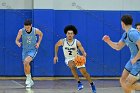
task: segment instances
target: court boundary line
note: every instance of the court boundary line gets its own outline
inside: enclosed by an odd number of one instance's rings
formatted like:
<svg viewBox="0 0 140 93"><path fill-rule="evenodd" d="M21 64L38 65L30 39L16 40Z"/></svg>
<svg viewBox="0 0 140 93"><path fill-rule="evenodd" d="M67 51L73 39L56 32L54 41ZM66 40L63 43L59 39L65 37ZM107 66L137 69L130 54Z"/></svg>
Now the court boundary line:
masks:
<svg viewBox="0 0 140 93"><path fill-rule="evenodd" d="M24 87L25 89L25 86L21 84L14 80L12 80L12 82L22 87L23 88Z"/></svg>

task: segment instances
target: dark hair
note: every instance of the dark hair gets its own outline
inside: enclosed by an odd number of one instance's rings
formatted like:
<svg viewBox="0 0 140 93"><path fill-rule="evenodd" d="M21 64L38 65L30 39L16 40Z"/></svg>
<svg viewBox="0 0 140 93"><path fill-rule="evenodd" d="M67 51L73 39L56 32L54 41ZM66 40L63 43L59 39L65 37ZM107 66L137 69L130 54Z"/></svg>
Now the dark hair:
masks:
<svg viewBox="0 0 140 93"><path fill-rule="evenodd" d="M25 27L26 26L29 26L30 24L30 27L32 23L30 19L26 19L24 22Z"/></svg>
<svg viewBox="0 0 140 93"><path fill-rule="evenodd" d="M140 26L140 22L135 24L136 28L138 26Z"/></svg>
<svg viewBox="0 0 140 93"><path fill-rule="evenodd" d="M126 25L132 25L133 19L131 15L123 15L121 19L122 22Z"/></svg>
<svg viewBox="0 0 140 93"><path fill-rule="evenodd" d="M71 30L72 30L75 35L78 33L76 27L73 25L68 25L64 28L64 32L66 35L68 31Z"/></svg>

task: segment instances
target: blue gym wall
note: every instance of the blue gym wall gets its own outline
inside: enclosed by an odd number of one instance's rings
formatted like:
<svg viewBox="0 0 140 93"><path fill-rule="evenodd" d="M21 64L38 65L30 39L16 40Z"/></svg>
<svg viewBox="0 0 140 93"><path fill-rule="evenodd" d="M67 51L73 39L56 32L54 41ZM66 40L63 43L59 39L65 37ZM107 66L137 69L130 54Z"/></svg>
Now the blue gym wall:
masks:
<svg viewBox="0 0 140 93"><path fill-rule="evenodd" d="M69 9L65 10L59 9L15 9L9 8L11 9L0 9L0 30L1 28L0 35L0 76L24 76L23 65L21 58L21 48L18 48L15 43L15 39L19 29L23 27L23 23L25 19L29 18L33 20L33 26L39 28L43 33L43 39L40 46L38 53L34 61L31 65L33 66L31 70L33 76L72 76L70 69L66 66L64 62L64 58L62 48L59 49L59 62L55 65L53 64L54 50L54 46L56 42L60 39L65 37L65 34L63 32L64 27L69 24L72 24L76 26L78 30L78 35L75 37L80 40L84 47L87 53L87 65L86 63L87 71L93 76L120 76L124 67L124 66L129 59L130 54L128 48L126 47L122 50L118 52L110 48L107 44L102 41L102 37L106 34L110 36L113 41L118 41L121 37L123 31L120 24L120 19L123 14L130 14L134 17L133 27L136 22L140 22L140 11L130 10L132 11L122 10L82 10L78 9L74 10Z"/></svg>

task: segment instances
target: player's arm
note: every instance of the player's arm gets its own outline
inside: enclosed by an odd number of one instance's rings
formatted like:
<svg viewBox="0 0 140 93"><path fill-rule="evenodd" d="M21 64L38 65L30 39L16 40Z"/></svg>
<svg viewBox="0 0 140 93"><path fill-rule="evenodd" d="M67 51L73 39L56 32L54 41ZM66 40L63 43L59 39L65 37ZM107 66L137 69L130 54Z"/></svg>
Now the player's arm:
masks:
<svg viewBox="0 0 140 93"><path fill-rule="evenodd" d="M63 40L61 38L55 45L55 55L57 58L57 55L59 47L63 45Z"/></svg>
<svg viewBox="0 0 140 93"><path fill-rule="evenodd" d="M134 32L130 32L132 33L129 33L129 39L130 39L135 43L137 48L138 48L138 51L135 57L131 60L132 64L133 64L139 60L140 58L140 37L139 33Z"/></svg>
<svg viewBox="0 0 140 93"><path fill-rule="evenodd" d="M111 40L108 42L106 43L114 49L117 50L121 50L125 45L125 43L121 41L117 42L112 42Z"/></svg>
<svg viewBox="0 0 140 93"><path fill-rule="evenodd" d="M22 34L22 30L20 29L17 35L15 42L18 46L19 47L21 47L21 42L18 41L21 39Z"/></svg>
<svg viewBox="0 0 140 93"><path fill-rule="evenodd" d="M86 53L80 41L77 40L77 44L78 48L81 52L83 55L84 56L86 57Z"/></svg>
<svg viewBox="0 0 140 93"><path fill-rule="evenodd" d="M38 48L42 40L43 34L39 29L36 29L36 33L39 37L39 39L36 45L36 48Z"/></svg>
<svg viewBox="0 0 140 93"><path fill-rule="evenodd" d="M138 60L140 59L140 41L139 39L136 43L139 50L135 57L133 58L132 62L133 64Z"/></svg>
<svg viewBox="0 0 140 93"><path fill-rule="evenodd" d="M109 36L105 35L103 38L104 41L111 47L116 50L121 50L125 45L125 44L121 39L119 42L115 42L111 41Z"/></svg>
<svg viewBox="0 0 140 93"><path fill-rule="evenodd" d="M58 55L57 57L59 47L63 45L63 40L61 38L55 45L55 52L54 63L55 63L55 65L58 60Z"/></svg>

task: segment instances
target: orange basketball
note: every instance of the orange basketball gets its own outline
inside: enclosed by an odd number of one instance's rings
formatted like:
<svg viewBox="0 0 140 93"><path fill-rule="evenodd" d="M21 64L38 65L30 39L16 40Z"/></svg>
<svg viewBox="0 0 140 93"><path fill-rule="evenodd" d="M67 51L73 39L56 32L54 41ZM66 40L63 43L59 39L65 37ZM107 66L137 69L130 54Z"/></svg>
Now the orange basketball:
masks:
<svg viewBox="0 0 140 93"><path fill-rule="evenodd" d="M76 66L81 66L85 64L86 62L86 58L83 56L77 55L74 60Z"/></svg>

